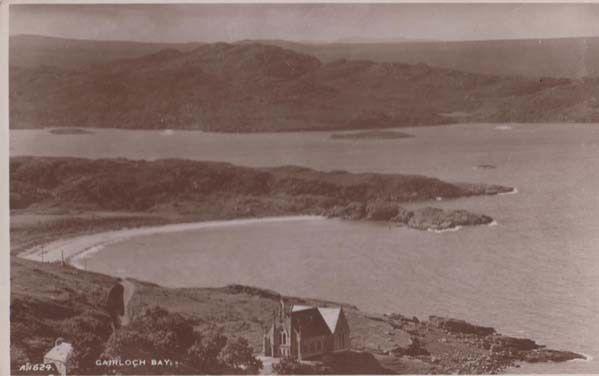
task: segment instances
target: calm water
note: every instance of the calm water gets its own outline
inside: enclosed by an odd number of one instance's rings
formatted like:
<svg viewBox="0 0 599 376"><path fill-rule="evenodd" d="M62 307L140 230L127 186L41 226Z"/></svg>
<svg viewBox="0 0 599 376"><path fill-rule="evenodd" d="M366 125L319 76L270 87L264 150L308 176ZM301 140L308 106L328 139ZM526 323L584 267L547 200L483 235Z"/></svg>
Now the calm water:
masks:
<svg viewBox="0 0 599 376"><path fill-rule="evenodd" d="M417 173L455 181L497 183L517 187L519 194L433 203L438 206L457 207L492 215L499 224L437 234L373 224L314 219L298 222L244 224L236 227L212 228L178 234L145 236L112 245L87 261L90 268L107 273L120 273L174 286L211 286L240 283L272 288L283 293L351 302L368 311L397 312L421 316L432 314L452 316L495 327L507 334L527 336L551 347L583 352L596 360L523 367L517 372L599 372L599 172L599 125L511 125L503 127L483 124L407 129L417 137L397 140L329 140L329 133L233 135L181 132L96 130L94 135L53 135L44 130L11 132L11 155L62 155L87 157L168 158L173 157L224 161L255 166L294 164L329 170ZM493 164L496 169L476 169L478 164ZM140 264L141 257L156 260L151 264Z"/></svg>

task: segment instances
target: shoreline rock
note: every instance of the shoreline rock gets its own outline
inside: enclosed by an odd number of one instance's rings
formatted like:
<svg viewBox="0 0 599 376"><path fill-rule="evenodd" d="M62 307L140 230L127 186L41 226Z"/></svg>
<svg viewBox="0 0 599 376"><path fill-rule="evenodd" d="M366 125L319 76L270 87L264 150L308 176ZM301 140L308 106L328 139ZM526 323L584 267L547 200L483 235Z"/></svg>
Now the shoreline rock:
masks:
<svg viewBox="0 0 599 376"><path fill-rule="evenodd" d="M507 368L517 366L517 362L561 362L579 359L586 359L583 355L572 352L549 349L528 338L517 338L503 335L497 332L494 328L476 325L458 319L435 316L430 316L426 322L407 318L398 313L384 316L397 329L403 330L410 334L410 343L406 346L401 346L390 351L391 355L398 356L402 359L417 359L430 365L432 371L428 373L489 374L499 373ZM383 365L391 360L383 357Z"/></svg>

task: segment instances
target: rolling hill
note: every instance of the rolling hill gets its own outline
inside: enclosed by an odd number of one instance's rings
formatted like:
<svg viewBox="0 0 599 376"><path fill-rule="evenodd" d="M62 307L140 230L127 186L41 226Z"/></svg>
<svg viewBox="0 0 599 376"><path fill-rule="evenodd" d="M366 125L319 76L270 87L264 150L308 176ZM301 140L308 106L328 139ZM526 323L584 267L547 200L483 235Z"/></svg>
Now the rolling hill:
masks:
<svg viewBox="0 0 599 376"><path fill-rule="evenodd" d="M356 38L328 43L312 43L281 40L246 40L237 43L258 43L272 45L315 56L325 63L340 59L367 60L378 62L396 62L410 64L424 63L433 66L473 73L529 77L578 78L599 76L599 66L595 63L599 58L599 37L534 39L469 41L401 40L375 41ZM106 63L121 59L139 57L171 48L186 52L198 47L205 43L150 43L119 41L105 41L70 39L32 35L10 36L10 66L27 67L49 65L67 69L77 69L91 65Z"/></svg>
<svg viewBox="0 0 599 376"><path fill-rule="evenodd" d="M599 37L579 38L531 39L464 41L423 41L352 43L330 43L320 44L298 43L279 40L268 40L262 42L291 49L301 53L314 55L324 62L332 61L343 58L350 59L364 59L380 62L398 62L410 64L424 63L433 66L475 73L497 75L530 77L535 78L547 77L562 78L599 77L599 65L595 64L599 57Z"/></svg>
<svg viewBox="0 0 599 376"><path fill-rule="evenodd" d="M47 65L30 67L12 63L10 70L10 128L63 127L108 127L142 129L178 128L225 132L362 129L444 124L459 122L599 122L599 79L529 78L476 74L421 64L383 63L366 60L339 60L324 62L314 56L275 46L252 42L231 44L219 43L198 45L191 49L164 49L138 57L114 60L103 64L80 66L76 69Z"/></svg>
<svg viewBox="0 0 599 376"><path fill-rule="evenodd" d="M10 65L14 66L31 68L43 65L58 67L64 69L80 69L88 66L102 64L121 59L132 58L154 53L162 49L175 48L183 51L195 48L201 43L150 43L119 41L103 41L59 38L34 35L19 35L10 37L9 43Z"/></svg>

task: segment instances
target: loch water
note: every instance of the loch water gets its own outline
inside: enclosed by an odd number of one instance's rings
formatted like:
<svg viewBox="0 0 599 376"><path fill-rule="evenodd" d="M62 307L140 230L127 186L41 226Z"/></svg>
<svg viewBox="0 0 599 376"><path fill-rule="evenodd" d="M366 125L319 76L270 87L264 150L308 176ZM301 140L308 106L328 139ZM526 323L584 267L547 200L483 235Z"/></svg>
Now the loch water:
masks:
<svg viewBox="0 0 599 376"><path fill-rule="evenodd" d="M331 132L246 134L219 134L190 131L144 131L94 129L92 134L56 135L46 130L11 130L10 155L65 156L142 159L181 158L222 161L251 166L301 165L324 170L420 174L452 181L492 183L516 187L516 194L430 202L430 206L460 208L493 216L497 225L465 228L455 232L435 233L388 226L383 224L309 218L297 221L244 223L237 226L213 227L185 232L137 237L110 245L87 260L88 268L101 272L131 276L171 286L217 286L238 282L272 289L287 294L350 302L369 312L395 312L422 317L434 314L454 317L497 328L501 333L532 338L548 347L586 353L592 360L551 364L525 365L510 372L564 373L569 372L599 373L599 124L468 124L460 125L400 129L415 137L390 140L350 140L330 139Z"/></svg>

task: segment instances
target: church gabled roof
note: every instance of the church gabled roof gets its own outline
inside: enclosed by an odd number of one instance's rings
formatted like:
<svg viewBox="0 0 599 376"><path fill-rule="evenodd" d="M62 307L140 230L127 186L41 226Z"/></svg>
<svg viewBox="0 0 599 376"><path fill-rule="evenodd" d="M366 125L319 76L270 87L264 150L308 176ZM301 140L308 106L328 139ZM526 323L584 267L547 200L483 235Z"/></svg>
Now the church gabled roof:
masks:
<svg viewBox="0 0 599 376"><path fill-rule="evenodd" d="M318 309L323 318L332 334L334 334L341 314L341 308L327 308L319 307Z"/></svg>
<svg viewBox="0 0 599 376"><path fill-rule="evenodd" d="M301 305L293 305L292 308L292 312L296 312L304 310L306 310L314 308L313 306Z"/></svg>
<svg viewBox="0 0 599 376"><path fill-rule="evenodd" d="M297 320L297 324L301 327L304 334L309 336L313 335L330 334L334 334L341 314L341 308L332 308L316 307L304 305L294 305L291 311L293 315Z"/></svg>

